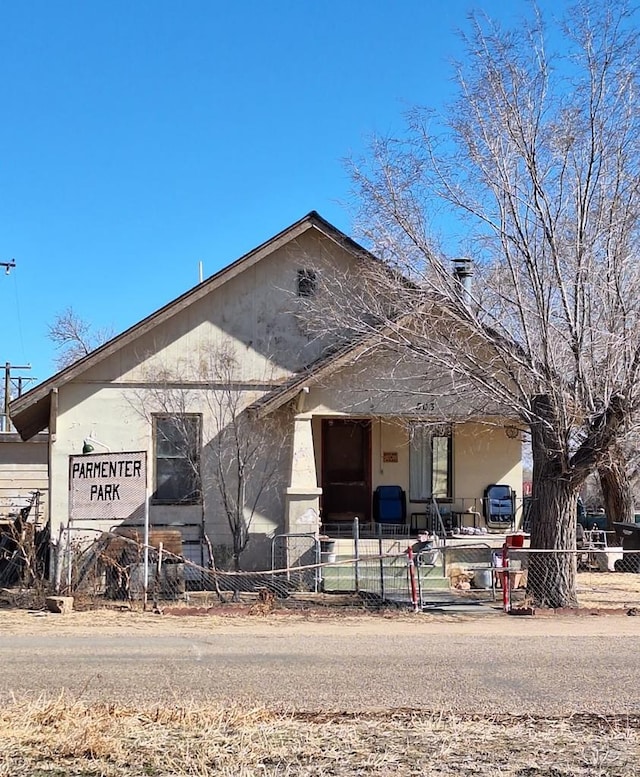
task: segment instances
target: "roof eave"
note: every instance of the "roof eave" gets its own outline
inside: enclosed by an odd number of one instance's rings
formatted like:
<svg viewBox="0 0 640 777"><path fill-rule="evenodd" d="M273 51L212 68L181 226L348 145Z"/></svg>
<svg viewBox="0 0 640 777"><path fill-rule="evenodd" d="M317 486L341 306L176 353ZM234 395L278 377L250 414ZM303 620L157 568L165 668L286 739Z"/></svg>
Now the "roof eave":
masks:
<svg viewBox="0 0 640 777"><path fill-rule="evenodd" d="M27 441L48 427L50 418L51 398L50 391L45 396L33 403L26 404L22 409L10 411L10 416L11 422L18 432L22 440ZM14 402L10 407L16 404Z"/></svg>

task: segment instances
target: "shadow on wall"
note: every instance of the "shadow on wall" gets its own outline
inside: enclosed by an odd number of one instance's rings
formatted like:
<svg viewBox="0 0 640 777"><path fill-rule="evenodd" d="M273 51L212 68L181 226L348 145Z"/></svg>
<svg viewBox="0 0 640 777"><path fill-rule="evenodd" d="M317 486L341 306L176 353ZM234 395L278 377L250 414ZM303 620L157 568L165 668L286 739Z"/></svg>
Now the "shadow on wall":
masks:
<svg viewBox="0 0 640 777"><path fill-rule="evenodd" d="M204 446L201 461L205 511L205 530L213 547L226 546L229 557L233 555L233 532L226 510L231 510L231 523L235 520L238 493L244 491L244 513L250 525L238 528L240 536L248 529L248 541L240 556L240 569L250 571L269 569L271 564L271 537L282 531L285 505L284 499L291 459L292 431L291 418L285 410L263 420L252 419L244 410L239 416L234 427L225 427ZM242 468L246 475L240 488L238 459L243 461ZM216 559L216 564L222 568L220 560Z"/></svg>
<svg viewBox="0 0 640 777"><path fill-rule="evenodd" d="M271 568L271 557L272 537L264 533L250 533L250 540L241 557L241 567L242 571L263 571ZM233 570L232 551L233 550L229 549L229 558L228 569Z"/></svg>

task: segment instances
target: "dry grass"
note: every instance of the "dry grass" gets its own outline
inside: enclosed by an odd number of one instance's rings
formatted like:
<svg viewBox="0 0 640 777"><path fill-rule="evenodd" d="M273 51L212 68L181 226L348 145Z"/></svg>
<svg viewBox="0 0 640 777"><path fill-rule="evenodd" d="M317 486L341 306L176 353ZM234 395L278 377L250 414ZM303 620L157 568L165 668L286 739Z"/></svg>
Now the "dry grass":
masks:
<svg viewBox="0 0 640 777"><path fill-rule="evenodd" d="M282 714L262 709L245 710L216 706L136 709L112 704L101 706L61 697L51 700L17 700L0 711L0 775L94 775L128 777L144 775L274 777L295 775L347 777L353 775L428 775L542 777L576 776L617 777L636 774L640 755L640 719L573 717L561 719L466 717L401 710L359 714L313 713Z"/></svg>
<svg viewBox="0 0 640 777"><path fill-rule="evenodd" d="M617 608L624 609L630 607L638 607L640 603L640 575L608 572L580 572L577 577L578 596L581 607L598 608Z"/></svg>

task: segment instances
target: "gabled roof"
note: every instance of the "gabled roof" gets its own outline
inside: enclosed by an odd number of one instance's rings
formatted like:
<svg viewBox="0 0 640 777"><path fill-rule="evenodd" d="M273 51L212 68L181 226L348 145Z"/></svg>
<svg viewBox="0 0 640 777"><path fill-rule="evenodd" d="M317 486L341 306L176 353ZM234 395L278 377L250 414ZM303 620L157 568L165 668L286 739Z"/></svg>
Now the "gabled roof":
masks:
<svg viewBox="0 0 640 777"><path fill-rule="evenodd" d="M101 346L13 401L9 408L11 421L25 441L48 426L50 417L51 393L77 378L91 368L197 301L288 243L294 240L310 229L316 229L354 255L376 259L368 251L324 219L314 210L301 219L223 269Z"/></svg>

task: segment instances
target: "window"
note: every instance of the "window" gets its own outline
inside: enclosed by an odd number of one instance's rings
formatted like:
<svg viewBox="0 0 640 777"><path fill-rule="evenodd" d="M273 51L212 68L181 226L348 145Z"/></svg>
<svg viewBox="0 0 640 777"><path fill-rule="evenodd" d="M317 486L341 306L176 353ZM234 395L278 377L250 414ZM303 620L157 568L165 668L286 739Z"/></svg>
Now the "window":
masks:
<svg viewBox="0 0 640 777"><path fill-rule="evenodd" d="M201 416L193 414L154 416L155 472L155 481L154 502L158 504L195 504L201 501L200 475Z"/></svg>
<svg viewBox="0 0 640 777"><path fill-rule="evenodd" d="M410 501L429 501L433 497L437 499L451 498L451 466L452 436L450 427L436 427L416 424L410 430Z"/></svg>
<svg viewBox="0 0 640 777"><path fill-rule="evenodd" d="M299 297L312 297L316 293L317 287L317 275L315 271L310 269L299 269L297 276L297 292Z"/></svg>

